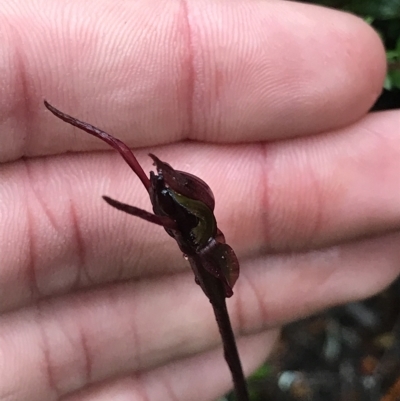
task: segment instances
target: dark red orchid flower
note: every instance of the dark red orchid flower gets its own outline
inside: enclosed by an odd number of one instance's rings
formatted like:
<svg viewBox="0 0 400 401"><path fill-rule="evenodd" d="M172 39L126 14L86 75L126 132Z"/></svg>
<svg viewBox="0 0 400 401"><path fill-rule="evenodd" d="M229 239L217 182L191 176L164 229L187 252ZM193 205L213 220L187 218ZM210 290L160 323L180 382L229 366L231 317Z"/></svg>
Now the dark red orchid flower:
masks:
<svg viewBox="0 0 400 401"><path fill-rule="evenodd" d="M173 169L169 164L162 161L152 154L148 155L153 159L156 169L156 173L152 171L148 177L129 148L123 142L101 130L87 123L78 120L58 110L45 101L45 106L58 118L101 139L118 151L141 181L148 192L153 208L153 213L120 202L103 195L103 198L107 203L117 209L164 227L167 233L175 239L180 249L189 261L195 275L195 280L201 287L213 306L216 317L224 344L225 357L231 370L237 394L240 401L248 401L247 391L237 350L226 307L225 298L233 295L232 289L239 275L239 265L236 255L230 246L226 244L223 233L218 229L215 217L213 213L215 204L213 193L207 184L199 178L191 174Z"/></svg>
<svg viewBox="0 0 400 401"><path fill-rule="evenodd" d="M213 212L215 205L214 196L209 186L201 179L191 174L173 169L169 164L162 161L152 154L148 154L153 160L157 172L150 171L150 178L148 178L132 152L124 143L108 134L89 124L78 120L58 110L45 101L45 106L55 115L64 121L73 125L101 139L118 151L139 178L148 192L153 208L153 214L133 206L128 205L104 196L104 200L112 206L120 210L164 227L168 234L176 240L181 250L187 257L191 264L196 276L196 282L200 284L204 292L209 295L207 289L203 287L201 277L198 273L198 258L200 255L202 268L222 282L226 298L232 296L232 289L239 275L239 263L231 247L225 243L224 235L218 228Z"/></svg>

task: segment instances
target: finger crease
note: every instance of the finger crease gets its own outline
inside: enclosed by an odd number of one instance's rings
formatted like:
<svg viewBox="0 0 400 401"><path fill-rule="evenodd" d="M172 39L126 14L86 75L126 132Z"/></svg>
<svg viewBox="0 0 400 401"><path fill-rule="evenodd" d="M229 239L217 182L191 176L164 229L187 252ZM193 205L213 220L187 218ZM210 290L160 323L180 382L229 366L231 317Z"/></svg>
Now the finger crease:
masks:
<svg viewBox="0 0 400 401"><path fill-rule="evenodd" d="M257 288L257 286L253 283L248 275L243 272L241 276L240 289L238 292L236 307L236 319L238 323L238 335L246 335L254 333L255 327L249 332L249 327L254 325L249 324L246 320L247 313L245 313L248 309L244 304L243 297L238 294L248 294L248 292L244 290L244 285L248 286L253 294L256 302L255 302L254 308L252 304L252 310L258 310L258 315L255 321L259 322L260 326L259 329L264 328L269 316L267 310L266 306L263 300L263 296ZM250 300L250 295L246 295L245 300L246 301Z"/></svg>
<svg viewBox="0 0 400 401"><path fill-rule="evenodd" d="M61 394L60 390L58 389L52 367L51 359L50 350L48 339L46 331L43 326L43 322L44 318L43 314L42 307L44 301L40 301L42 302L36 304L36 311L35 318L39 333L41 338L43 357L43 366L46 373L48 384L48 389L54 393L54 399L59 399Z"/></svg>
<svg viewBox="0 0 400 401"><path fill-rule="evenodd" d="M259 189L260 187L261 213L261 217L263 222L262 226L263 232L262 239L263 237L267 249L271 249L270 239L271 241L270 222L271 211L270 208L271 204L270 199L270 193L269 180L270 172L268 164L269 158L268 151L269 143L265 142L261 142L259 148L260 154L261 176Z"/></svg>
<svg viewBox="0 0 400 401"><path fill-rule="evenodd" d="M31 162L25 159L25 167L26 171L27 179L26 181L37 203L41 208L44 214L54 230L58 232L60 231L58 225L57 218L52 214L50 209L47 205L44 198L38 192L34 184L39 180L36 180L33 173L32 174ZM27 196L27 199L31 200L31 197Z"/></svg>
<svg viewBox="0 0 400 401"><path fill-rule="evenodd" d="M76 250L78 261L79 270L85 277L90 284L91 281L90 276L86 268L86 260L84 239L80 227L79 219L73 201L70 201L70 213L72 226L74 231L74 235L76 243ZM76 279L76 285L79 281L79 274L77 274Z"/></svg>
<svg viewBox="0 0 400 401"><path fill-rule="evenodd" d="M132 375L135 384L134 387L135 387L136 393L138 396L138 400L143 401L150 401L150 399L146 391L143 378L141 372L137 372Z"/></svg>
<svg viewBox="0 0 400 401"><path fill-rule="evenodd" d="M36 181L32 174L30 162L25 160L24 163L26 175L26 188L29 188L29 194L27 189L26 204L28 231L29 243L29 259L27 271L32 300L37 299L42 296L38 282L36 262L35 261L35 257L38 253L36 243L35 223L38 213L32 210L33 201L35 200L37 205L39 205L50 224L58 232L57 222L48 208L45 202L36 189L34 184Z"/></svg>
<svg viewBox="0 0 400 401"><path fill-rule="evenodd" d="M33 131L33 113L34 107L32 102L37 98L34 94L29 83L29 76L24 57L25 53L22 49L24 48L24 40L14 25L10 23L9 27L13 35L15 41L14 64L14 70L17 75L16 78L20 88L20 92L18 93L16 98L22 99L18 104L18 109L23 110L22 114L24 117L19 120L25 122L25 128L24 145L25 149L23 154L29 153L30 146L29 146L31 135L28 134Z"/></svg>
<svg viewBox="0 0 400 401"><path fill-rule="evenodd" d="M323 195L321 186L320 182L316 176L316 172L312 170L310 172L310 178L314 191L315 197L314 199L315 203L313 224L311 223L312 219L309 223L313 225L310 228L310 233L308 239L309 239L307 248L310 248L312 243L319 240L321 229L323 226Z"/></svg>
<svg viewBox="0 0 400 401"><path fill-rule="evenodd" d="M162 381L162 383L170 400L171 401L179 401L180 398L176 395L168 379L164 377L161 377ZM169 374L168 377L171 377Z"/></svg>
<svg viewBox="0 0 400 401"><path fill-rule="evenodd" d="M187 57L185 61L186 68L187 74L187 81L186 85L187 89L186 99L187 109L187 118L188 130L187 137L189 138L193 136L194 124L194 102L195 90L196 74L194 66L194 54L195 50L194 48L192 27L191 26L189 9L187 0L181 0L181 7L183 18L183 23L184 25L183 30L186 34L186 49Z"/></svg>
<svg viewBox="0 0 400 401"><path fill-rule="evenodd" d="M80 330L80 335L82 350L82 356L84 364L84 368L86 383L90 383L92 379L93 362L93 358L90 352L90 347L89 347L87 338L83 330Z"/></svg>
<svg viewBox="0 0 400 401"><path fill-rule="evenodd" d="M28 285L31 293L30 296L32 300L38 299L40 297L40 293L39 288L37 282L36 268L35 253L36 244L35 240L34 225L34 218L31 209L29 200L26 205L28 236L28 260L26 272L27 273Z"/></svg>

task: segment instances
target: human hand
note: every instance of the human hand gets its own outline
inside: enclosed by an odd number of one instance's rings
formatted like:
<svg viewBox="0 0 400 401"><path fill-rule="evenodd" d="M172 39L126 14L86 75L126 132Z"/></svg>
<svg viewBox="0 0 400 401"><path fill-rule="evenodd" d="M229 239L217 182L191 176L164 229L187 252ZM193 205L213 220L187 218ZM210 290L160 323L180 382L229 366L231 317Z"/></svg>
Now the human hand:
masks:
<svg viewBox="0 0 400 401"><path fill-rule="evenodd" d="M147 154L150 149L174 167L202 177L215 192L217 222L241 261L241 275L228 302L245 370L251 372L265 359L275 340L280 325L332 305L366 297L382 289L398 275L400 255L399 149L400 115L397 111L365 115L380 92L386 66L381 42L368 26L352 16L316 7L286 2L140 1L133 2L89 1L56 2L45 0L29 3L15 0L1 5L2 71L0 174L0 401L179 400L211 400L231 388L231 378L222 355L218 331L211 308L174 242L160 228L111 209L100 197L104 195L150 210L147 195L138 180L116 152L95 152L106 145L58 121L43 108L44 97L65 112L97 126L135 147L147 147L134 153L148 172L152 167Z"/></svg>

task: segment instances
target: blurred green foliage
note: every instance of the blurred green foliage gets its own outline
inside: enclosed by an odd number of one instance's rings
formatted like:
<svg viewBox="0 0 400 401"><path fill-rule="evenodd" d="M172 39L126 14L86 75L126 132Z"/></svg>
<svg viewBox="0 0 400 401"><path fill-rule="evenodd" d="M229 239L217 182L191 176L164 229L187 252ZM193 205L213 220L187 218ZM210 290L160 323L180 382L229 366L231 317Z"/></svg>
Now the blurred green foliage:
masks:
<svg viewBox="0 0 400 401"><path fill-rule="evenodd" d="M374 27L379 33L385 45L388 65L388 73L385 82L385 88L390 90L395 88L400 89L400 0L305 0L301 2L317 4L338 9L356 14L360 16Z"/></svg>
<svg viewBox="0 0 400 401"><path fill-rule="evenodd" d="M400 17L400 0L312 0L303 2L318 4L351 12L361 16L370 16L377 19L394 19Z"/></svg>
<svg viewBox="0 0 400 401"><path fill-rule="evenodd" d="M388 63L388 73L385 82L385 88L389 90L393 88L400 88L400 36L397 40L396 47L392 50L387 50L386 54Z"/></svg>

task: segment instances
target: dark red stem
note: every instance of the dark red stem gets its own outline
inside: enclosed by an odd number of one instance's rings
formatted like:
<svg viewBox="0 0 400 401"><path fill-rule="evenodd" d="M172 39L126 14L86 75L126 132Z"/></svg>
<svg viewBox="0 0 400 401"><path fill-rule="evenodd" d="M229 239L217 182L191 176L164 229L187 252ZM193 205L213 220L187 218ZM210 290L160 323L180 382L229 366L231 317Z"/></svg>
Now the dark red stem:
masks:
<svg viewBox="0 0 400 401"><path fill-rule="evenodd" d="M202 265L202 258L198 255L189 255L189 260L198 283L208 298L213 308L216 319L223 344L225 359L229 367L234 385L236 397L237 401L249 401L249 396L245 377L243 371L237 347L228 312L226 302L224 287L222 282L207 271Z"/></svg>
<svg viewBox="0 0 400 401"><path fill-rule="evenodd" d="M224 356L230 370L234 384L237 401L249 401L249 396L246 382L237 348L235 339L226 305L226 302L224 298L224 305L215 306L211 301L221 337L223 342L224 352Z"/></svg>

